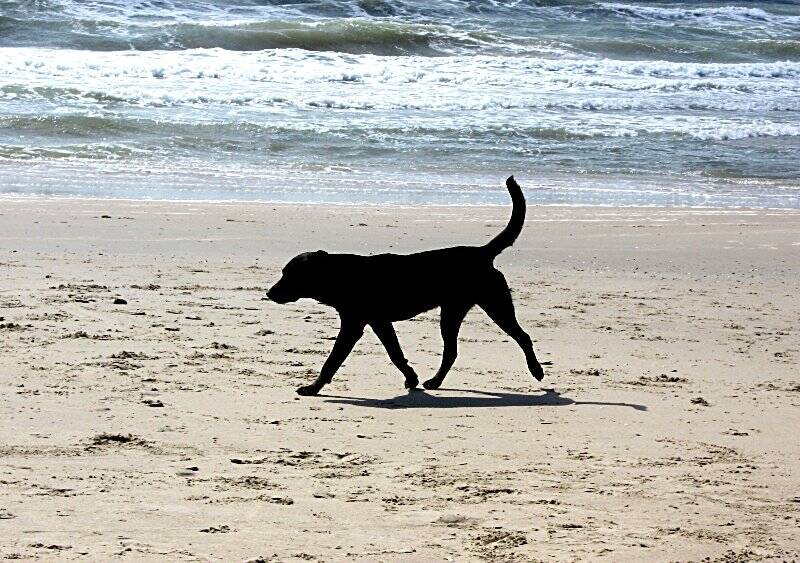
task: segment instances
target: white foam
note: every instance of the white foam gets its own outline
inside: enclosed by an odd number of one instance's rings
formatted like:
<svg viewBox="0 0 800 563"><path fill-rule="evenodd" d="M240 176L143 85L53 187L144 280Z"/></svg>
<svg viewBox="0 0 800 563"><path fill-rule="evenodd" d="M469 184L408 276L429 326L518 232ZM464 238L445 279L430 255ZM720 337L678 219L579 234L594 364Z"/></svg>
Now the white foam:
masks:
<svg viewBox="0 0 800 563"><path fill-rule="evenodd" d="M182 51L96 52L34 48L1 48L0 53L0 97L13 113L26 114L54 104L64 112L106 112L111 116L140 116L136 108L174 107L179 110L148 117L178 123L225 123L322 131L361 128L378 141L387 131L409 129L422 136L456 128L501 136L517 130L520 134L583 137L637 136L648 133L723 140L762 136L798 136L798 126L788 116L768 115L764 112L800 112L800 62L714 64L572 59L552 60L535 57L389 57L311 52L294 49L248 52L202 49ZM325 109L324 120L313 117Z"/></svg>
<svg viewBox="0 0 800 563"><path fill-rule="evenodd" d="M145 84L154 78L183 87L186 80L192 80L201 88L223 80L237 87L251 83L274 84L296 84L349 83L379 85L401 85L416 83L487 87L499 87L510 90L574 87L575 86L635 91L646 89L678 90L691 89L747 90L753 88L781 89L797 93L800 89L800 62L792 61L730 64L710 63L684 63L660 61L623 61L604 59L550 59L535 57L454 56L443 58L417 57L395 57L312 52L295 49L286 49L250 52L235 52L218 49L198 49L179 51L145 51L99 52L36 48L0 48L0 79L4 84L63 83L109 85L108 79L123 79Z"/></svg>

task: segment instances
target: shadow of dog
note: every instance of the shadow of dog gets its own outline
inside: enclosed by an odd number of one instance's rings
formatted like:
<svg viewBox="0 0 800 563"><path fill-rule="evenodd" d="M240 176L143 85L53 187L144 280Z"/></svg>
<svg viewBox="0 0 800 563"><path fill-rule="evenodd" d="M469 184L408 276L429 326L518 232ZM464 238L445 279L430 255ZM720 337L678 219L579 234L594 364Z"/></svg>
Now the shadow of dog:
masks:
<svg viewBox="0 0 800 563"><path fill-rule="evenodd" d="M347 397L331 395L319 395L329 403L346 404L375 408L393 409L408 408L469 408L492 407L533 407L583 405L617 406L632 408L639 411L647 411L647 406L623 402L577 401L565 396L553 389L545 389L543 394L533 394L486 391L463 389L441 389L440 391L460 393L454 396L431 395L422 390L415 389L406 394L390 399L374 399L358 397ZM460 395L467 392L468 396Z"/></svg>

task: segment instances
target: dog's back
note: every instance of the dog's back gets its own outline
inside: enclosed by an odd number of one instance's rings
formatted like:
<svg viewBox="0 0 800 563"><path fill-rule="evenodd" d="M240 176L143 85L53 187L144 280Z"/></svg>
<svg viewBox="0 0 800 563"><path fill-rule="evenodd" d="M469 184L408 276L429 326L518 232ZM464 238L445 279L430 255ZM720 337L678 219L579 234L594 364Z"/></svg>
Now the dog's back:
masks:
<svg viewBox="0 0 800 563"><path fill-rule="evenodd" d="M335 307L357 312L366 317L390 321L403 320L452 301L469 301L481 293L483 286L498 274L493 265L496 256L513 244L523 228L525 213L525 202L521 189L512 176L507 179L506 184L512 198L513 206L511 217L505 229L484 246L459 246L402 255L389 253L369 256L346 254L330 255L341 275L332 276L329 283L335 286L330 288L337 297L337 303L329 302Z"/></svg>

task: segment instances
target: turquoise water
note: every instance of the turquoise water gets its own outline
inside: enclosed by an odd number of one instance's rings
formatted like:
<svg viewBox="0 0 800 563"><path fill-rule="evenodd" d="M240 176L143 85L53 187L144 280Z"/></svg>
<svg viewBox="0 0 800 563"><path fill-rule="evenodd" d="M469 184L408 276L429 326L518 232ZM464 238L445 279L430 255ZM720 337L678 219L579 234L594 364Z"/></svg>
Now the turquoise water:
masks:
<svg viewBox="0 0 800 563"><path fill-rule="evenodd" d="M389 1L111 1L0 1L0 194L177 199L251 199L294 202L445 204L506 203L501 179L514 172L535 203L634 205L800 207L800 4L793 2L739 2L447 1L443 2Z"/></svg>

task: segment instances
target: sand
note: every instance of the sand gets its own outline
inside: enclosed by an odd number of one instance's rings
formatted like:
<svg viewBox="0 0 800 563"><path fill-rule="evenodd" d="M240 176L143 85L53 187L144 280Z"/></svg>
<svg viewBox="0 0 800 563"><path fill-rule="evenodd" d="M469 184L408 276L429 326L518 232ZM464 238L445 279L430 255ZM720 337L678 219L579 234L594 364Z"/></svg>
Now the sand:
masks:
<svg viewBox="0 0 800 563"><path fill-rule="evenodd" d="M368 332L322 397L299 398L293 389L313 379L338 330L335 312L308 300L281 307L262 298L288 258L301 250L404 252L458 243L482 243L500 230L510 212L506 207L396 208L3 199L0 207L0 558L156 561L585 561L717 561L796 560L800 555L800 338L800 211L747 211L531 207L522 238L497 261L513 288L519 319L532 335L541 360L550 362L542 384L530 378L521 351L476 308L462 327L459 359L441 391L409 393L372 332ZM436 368L441 354L437 311L395 325L406 354L423 379Z"/></svg>

